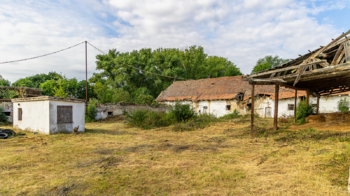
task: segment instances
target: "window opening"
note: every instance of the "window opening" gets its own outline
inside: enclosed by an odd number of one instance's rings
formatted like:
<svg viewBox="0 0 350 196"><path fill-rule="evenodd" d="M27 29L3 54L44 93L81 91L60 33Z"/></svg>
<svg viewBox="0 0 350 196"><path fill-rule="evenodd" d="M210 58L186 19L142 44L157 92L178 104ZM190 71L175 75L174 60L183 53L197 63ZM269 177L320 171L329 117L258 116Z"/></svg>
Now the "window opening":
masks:
<svg viewBox="0 0 350 196"><path fill-rule="evenodd" d="M57 106L57 122L58 124L67 123L71 123L73 122L72 117L72 106Z"/></svg>
<svg viewBox="0 0 350 196"><path fill-rule="evenodd" d="M113 114L114 113L109 111L108 114L108 116L112 116Z"/></svg>
<svg viewBox="0 0 350 196"><path fill-rule="evenodd" d="M11 112L3 112L6 116L10 116L11 114Z"/></svg>
<svg viewBox="0 0 350 196"><path fill-rule="evenodd" d="M231 110L231 105L226 105L226 110Z"/></svg>
<svg viewBox="0 0 350 196"><path fill-rule="evenodd" d="M294 104L288 104L288 110L294 110Z"/></svg>
<svg viewBox="0 0 350 196"><path fill-rule="evenodd" d="M22 112L23 114L22 108L18 108L18 120L20 120L21 122L22 118Z"/></svg>

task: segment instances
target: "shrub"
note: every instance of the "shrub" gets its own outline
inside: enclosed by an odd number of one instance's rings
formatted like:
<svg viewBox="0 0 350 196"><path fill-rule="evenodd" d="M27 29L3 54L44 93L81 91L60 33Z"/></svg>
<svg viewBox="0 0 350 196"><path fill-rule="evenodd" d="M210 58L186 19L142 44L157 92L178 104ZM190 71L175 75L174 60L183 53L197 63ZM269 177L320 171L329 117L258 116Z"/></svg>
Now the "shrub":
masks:
<svg viewBox="0 0 350 196"><path fill-rule="evenodd" d="M87 113L85 115L85 122L96 122L95 117L97 113L97 104L99 104L99 101L96 99L90 99L89 105L88 105L87 109Z"/></svg>
<svg viewBox="0 0 350 196"><path fill-rule="evenodd" d="M112 99L112 103L127 102L129 102L131 100L130 95L129 93L121 88L120 88L113 90Z"/></svg>
<svg viewBox="0 0 350 196"><path fill-rule="evenodd" d="M300 120L304 119L310 115L311 115L313 111L313 107L309 104L308 106L306 101L302 101L298 104L297 109L297 111L296 116L298 120Z"/></svg>
<svg viewBox="0 0 350 196"><path fill-rule="evenodd" d="M128 120L129 124L133 126L139 127L145 129L150 129L155 127L159 127L168 126L174 123L175 123L175 117L173 113L157 112L149 110L136 109L138 110L129 111L131 112L126 114L126 120Z"/></svg>
<svg viewBox="0 0 350 196"><path fill-rule="evenodd" d="M242 116L243 115L239 115L238 111L235 109L232 113L225 115L219 118L222 119L228 119L241 118Z"/></svg>
<svg viewBox="0 0 350 196"><path fill-rule="evenodd" d="M202 129L209 125L212 122L217 122L218 120L215 115L209 114L203 114L196 116L193 118L187 123L179 123L174 126L172 130L178 132L188 131L192 131L196 129Z"/></svg>
<svg viewBox="0 0 350 196"><path fill-rule="evenodd" d="M338 106L339 111L344 112L350 111L349 110L349 102L346 97L344 98L343 98L339 101Z"/></svg>
<svg viewBox="0 0 350 196"><path fill-rule="evenodd" d="M146 105L152 106L154 104L155 100L153 96L149 95L142 94L140 95L136 98L135 103L143 105L148 104Z"/></svg>
<svg viewBox="0 0 350 196"><path fill-rule="evenodd" d="M6 123L8 119L6 115L4 113L4 109L1 105L0 107L0 123Z"/></svg>
<svg viewBox="0 0 350 196"><path fill-rule="evenodd" d="M3 90L0 90L0 97L2 97L4 99L11 99L16 97L17 93L15 90L12 90L7 89Z"/></svg>
<svg viewBox="0 0 350 196"><path fill-rule="evenodd" d="M195 112L194 111L191 107L191 106L186 104L182 104L178 101L176 101L175 104L170 109L169 113L173 113L174 116L177 122L186 122L191 119L195 116Z"/></svg>

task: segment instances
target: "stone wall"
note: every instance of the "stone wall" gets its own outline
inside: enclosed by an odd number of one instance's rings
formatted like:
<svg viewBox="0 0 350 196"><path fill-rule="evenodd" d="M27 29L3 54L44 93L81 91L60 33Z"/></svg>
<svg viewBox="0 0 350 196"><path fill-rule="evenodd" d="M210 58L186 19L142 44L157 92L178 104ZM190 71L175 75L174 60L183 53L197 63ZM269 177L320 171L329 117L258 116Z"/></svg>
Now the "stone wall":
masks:
<svg viewBox="0 0 350 196"><path fill-rule="evenodd" d="M13 118L13 115L12 102L7 102L7 101L5 102L0 102L0 106L4 108L4 111L5 113L8 117L9 122L12 122Z"/></svg>
<svg viewBox="0 0 350 196"><path fill-rule="evenodd" d="M150 110L158 112L167 112L167 107L152 108L152 107L146 105L128 104L121 104L117 103L119 104L99 104L97 107L98 112L97 113L95 118L96 120L105 119L110 116L114 116L123 115L123 113L124 111L129 112L134 110L141 109Z"/></svg>

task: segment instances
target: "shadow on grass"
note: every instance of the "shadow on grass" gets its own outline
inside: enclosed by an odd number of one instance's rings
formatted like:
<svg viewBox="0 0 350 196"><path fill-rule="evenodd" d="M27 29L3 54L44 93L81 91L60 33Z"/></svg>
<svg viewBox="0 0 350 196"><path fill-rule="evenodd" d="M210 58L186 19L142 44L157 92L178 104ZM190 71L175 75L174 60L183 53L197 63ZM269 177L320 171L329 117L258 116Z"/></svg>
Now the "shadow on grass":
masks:
<svg viewBox="0 0 350 196"><path fill-rule="evenodd" d="M137 134L132 132L126 131L111 130L103 129L86 129L85 132L85 134L99 134L116 135L135 135Z"/></svg>

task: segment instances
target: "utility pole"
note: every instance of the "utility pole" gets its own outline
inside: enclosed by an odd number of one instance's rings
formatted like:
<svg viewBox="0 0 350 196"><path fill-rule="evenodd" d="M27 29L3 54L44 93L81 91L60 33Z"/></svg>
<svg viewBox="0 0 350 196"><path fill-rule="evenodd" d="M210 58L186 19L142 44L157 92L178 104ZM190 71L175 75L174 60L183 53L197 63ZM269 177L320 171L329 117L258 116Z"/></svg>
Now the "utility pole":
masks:
<svg viewBox="0 0 350 196"><path fill-rule="evenodd" d="M87 76L87 41L85 41L85 53L86 67L86 113L87 115L88 103L88 91Z"/></svg>

